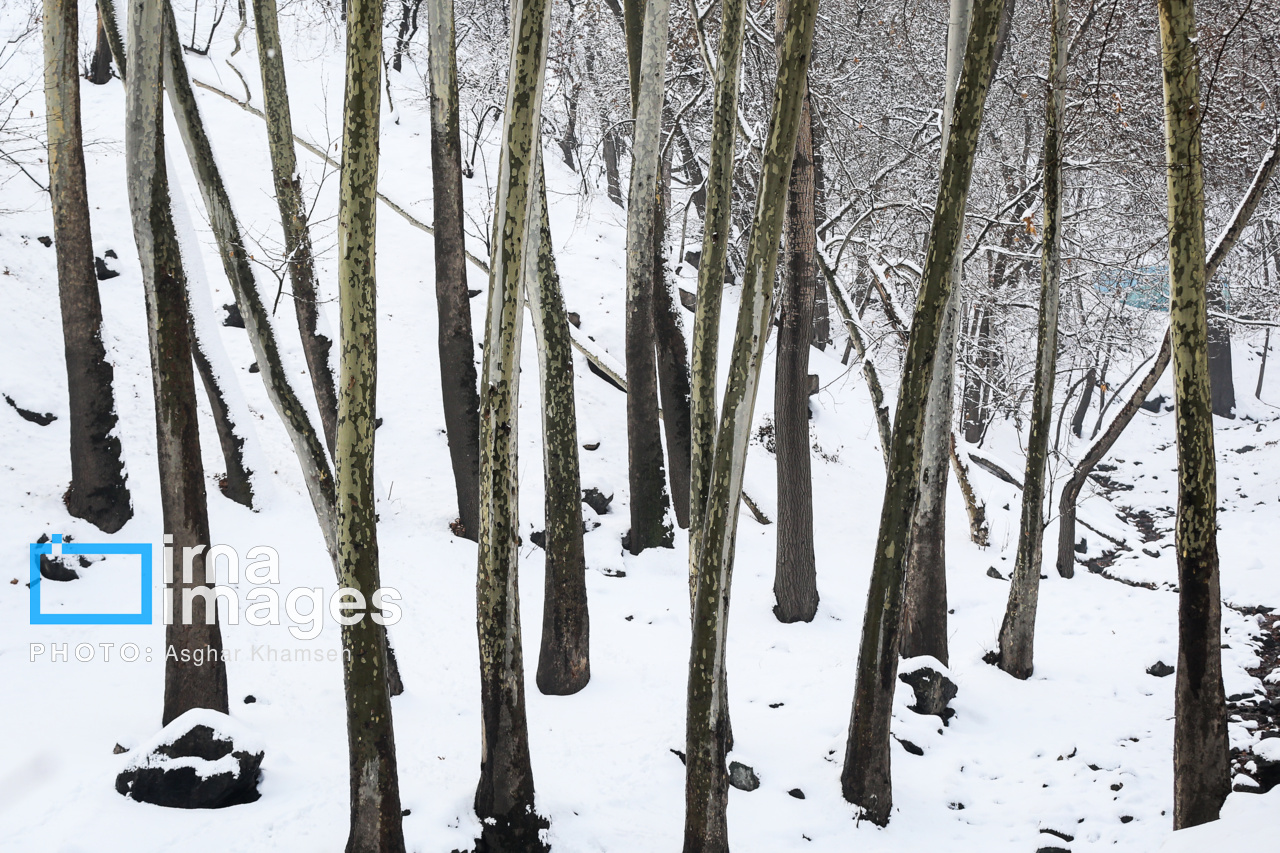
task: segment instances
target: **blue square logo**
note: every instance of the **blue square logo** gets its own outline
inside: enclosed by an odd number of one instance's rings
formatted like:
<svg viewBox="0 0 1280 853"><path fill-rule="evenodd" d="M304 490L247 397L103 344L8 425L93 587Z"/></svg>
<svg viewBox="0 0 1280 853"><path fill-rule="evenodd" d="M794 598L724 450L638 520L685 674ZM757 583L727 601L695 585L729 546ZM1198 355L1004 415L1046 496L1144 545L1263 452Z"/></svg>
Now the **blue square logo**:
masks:
<svg viewBox="0 0 1280 853"><path fill-rule="evenodd" d="M152 624L152 546L148 543L108 543L92 544L63 542L61 534L54 534L48 543L30 543L30 625L104 625L108 624L129 625ZM136 555L141 559L139 612L133 613L41 613L41 591L44 579L40 572L41 555Z"/></svg>

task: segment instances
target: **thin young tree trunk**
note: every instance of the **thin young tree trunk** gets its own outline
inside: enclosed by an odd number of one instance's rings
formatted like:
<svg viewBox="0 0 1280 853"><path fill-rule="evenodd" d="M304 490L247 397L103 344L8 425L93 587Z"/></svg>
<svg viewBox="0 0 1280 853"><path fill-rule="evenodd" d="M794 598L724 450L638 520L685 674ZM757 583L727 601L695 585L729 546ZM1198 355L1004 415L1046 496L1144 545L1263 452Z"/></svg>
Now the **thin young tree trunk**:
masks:
<svg viewBox="0 0 1280 853"><path fill-rule="evenodd" d="M193 594L208 586L203 552L211 543L200 449L185 280L172 217L164 155L162 97L162 57L165 39L163 0L137 0L130 8L129 22L134 70L126 88L126 161L131 218L141 264L148 318L149 342L156 410L157 454L166 544L172 544L176 566L166 566L166 595L172 595L172 618L166 629L164 710L161 723L166 724L192 708L207 708L224 713L228 712L228 695L220 629L209 598ZM184 551L192 548L192 580L186 581L182 572ZM183 661L184 650L211 650L199 665L190 657ZM182 603L191 596L190 619L183 618Z"/></svg>
<svg viewBox="0 0 1280 853"><path fill-rule="evenodd" d="M740 78L745 26L745 0L723 0L721 8L721 32L717 55L702 253L699 266L691 361L691 437L689 563L691 597L696 590L699 559L717 428L716 396L720 320L727 251L732 224L732 186Z"/></svg>
<svg viewBox="0 0 1280 853"><path fill-rule="evenodd" d="M380 0L350 0L347 25L346 75L338 224L340 313L341 317L337 452L338 554L341 586L370 596L380 587L374 482L375 421L377 362L375 258L376 208L382 65L382 6ZM350 778L350 827L346 853L398 853L405 850L391 707L387 677L388 659L385 632L377 618L366 617L342 628Z"/></svg>
<svg viewBox="0 0 1280 853"><path fill-rule="evenodd" d="M268 395L288 433L303 470L304 479L330 555L336 560L337 550L336 492L328 457L304 407L293 388L283 366L269 316L258 289L249 258L187 75L175 22L169 12L164 69L167 93L219 247L220 258L246 325L246 331Z"/></svg>
<svg viewBox="0 0 1280 853"><path fill-rule="evenodd" d="M84 519L109 533L117 532L133 515L122 459L120 438L114 433L117 422L113 386L114 367L107 359L101 333L102 312L95 269L82 140L78 64L78 20L75 0L44 0L45 92L48 160L60 304L69 400L71 482L64 499L70 515Z"/></svg>
<svg viewBox="0 0 1280 853"><path fill-rule="evenodd" d="M628 199L626 340L628 452L631 527L628 548L635 555L649 547L668 547L672 541L672 532L666 518L667 502L656 371L654 310L656 282L653 260L659 198L660 145L670 0L649 0L645 14L639 95L635 107L635 132L630 190Z"/></svg>
<svg viewBox="0 0 1280 853"><path fill-rule="evenodd" d="M892 805L890 766L890 722L900 646L902 589L910 527L918 495L925 410L944 313L953 281L954 259L961 243L960 229L993 62L1004 0L976 0L943 168L921 286L907 348L891 446L891 466L886 487L862 633L853 709L841 782L845 799L861 807L866 818L879 825L888 824Z"/></svg>
<svg viewBox="0 0 1280 853"><path fill-rule="evenodd" d="M724 759L729 745L729 719L724 698L727 624L739 502L767 332L772 313L779 242L786 214L788 187L802 115L802 102L818 0L791 0L783 36L768 136L762 154L761 174L750 238L735 340L709 482L695 596L688 688L686 735L686 799L684 853L725 853L727 849L727 771Z"/></svg>
<svg viewBox="0 0 1280 853"><path fill-rule="evenodd" d="M590 680L589 643L589 619L585 575L586 571L571 337L551 240L541 153L536 149L536 219L530 221L525 246L524 284L535 336L540 367L545 491L545 589L542 630L536 682L541 693L552 695L569 695L582 690Z"/></svg>
<svg viewBox="0 0 1280 853"><path fill-rule="evenodd" d="M439 356L445 424L457 497L459 518L466 538L476 540L479 527L479 404L472 323L467 284L459 110L453 0L428 0L429 73L431 84L431 147L434 217L434 244Z"/></svg>
<svg viewBox="0 0 1280 853"><path fill-rule="evenodd" d="M1044 226L1042 238L1041 290L1036 365L1017 554L1005 616L998 636L997 661L999 668L1019 679L1029 678L1033 670L1034 629L1043 554L1045 476L1052 426L1054 382L1056 367L1061 255L1062 201L1062 124L1064 107L1070 9L1069 0L1054 0L1050 12L1050 47L1044 147Z"/></svg>
<svg viewBox="0 0 1280 853"><path fill-rule="evenodd" d="M948 482L954 396L954 367L959 328L960 283L962 275L962 253L957 249L951 272L950 294L943 315L924 419L919 499L912 519L905 573L903 612L902 655L909 657L928 655L948 664L945 513ZM953 0L950 6L946 65L947 75L941 139L944 153L954 114L955 101L972 14L972 0ZM963 234L963 209L957 228Z"/></svg>
<svg viewBox="0 0 1280 853"><path fill-rule="evenodd" d="M526 234L537 210L533 163L539 136L550 17L549 0L519 0L512 9L510 64L495 207L493 243L481 389L480 525L477 594L477 621L481 669L482 765L474 806L483 828L477 851L520 853L545 849L538 833L548 824L536 813L526 714L518 587L519 538L517 462L519 358L523 311L522 284Z"/></svg>
<svg viewBox="0 0 1280 853"><path fill-rule="evenodd" d="M1179 643L1175 692L1174 758L1174 830L1214 821L1231 787L1225 702L1221 663L1221 607L1216 536L1216 467L1207 345L1206 274L1198 67L1194 6L1191 0L1159 0L1165 105L1171 309L1171 332L1178 459L1178 506L1175 527L1175 547L1179 576Z"/></svg>
<svg viewBox="0 0 1280 853"><path fill-rule="evenodd" d="M334 453L336 438L337 399L330 359L332 340L318 332L318 287L308 223L308 213L296 159L282 45L279 30L276 0L253 0L253 5L274 187L283 233L291 289L305 357L328 451Z"/></svg>
<svg viewBox="0 0 1280 853"><path fill-rule="evenodd" d="M1267 359L1270 343L1271 329L1267 327L1264 338L1264 343L1255 392L1255 398L1260 399L1265 373Z"/></svg>
<svg viewBox="0 0 1280 853"><path fill-rule="evenodd" d="M1208 320L1208 360L1213 414L1228 418L1234 418L1235 396L1231 343L1231 323L1224 317L1210 316ZM1218 314L1227 314L1227 300L1222 286L1211 286L1207 293L1207 309Z"/></svg>
<svg viewBox="0 0 1280 853"><path fill-rule="evenodd" d="M251 473L245 466L243 450L246 437L240 435L231 413L222 387L192 318L191 340L193 359L214 416L215 429L227 471L220 485L222 493L229 499L248 507L253 507L253 490Z"/></svg>
<svg viewBox="0 0 1280 853"><path fill-rule="evenodd" d="M1102 461L1146 400L1171 360L1171 337L1167 330L1156 358L1151 367L1107 428L1081 458L1063 488L1059 504L1060 520L1058 542L1057 569L1060 576L1068 579L1074 575L1074 556L1077 504L1080 492L1096 465ZM1219 266L1237 243L1261 200L1268 184L1280 161L1280 129L1273 136L1270 147L1260 162L1250 186L1237 207L1229 223L1217 239L1205 265L1205 280L1212 281Z"/></svg>
<svg viewBox="0 0 1280 853"><path fill-rule="evenodd" d="M100 9L97 18L95 49L90 65L90 69L87 78L89 82L95 85L103 85L111 80L111 50L109 41L102 18Z"/></svg>
<svg viewBox="0 0 1280 853"><path fill-rule="evenodd" d="M121 38L114 6L113 0L97 0L97 7L101 24L108 43L112 58L115 62L118 75L123 82L126 78L126 57L123 42Z"/></svg>
<svg viewBox="0 0 1280 853"><path fill-rule="evenodd" d="M774 411L778 508L778 524L774 579L775 615L783 623L813 621L819 602L814 551L809 395L809 351L813 333L813 315L817 286L815 195L811 109L807 83L802 90L801 119L787 193L788 202L784 236L776 359ZM775 16L775 44L780 55L788 0L778 0Z"/></svg>

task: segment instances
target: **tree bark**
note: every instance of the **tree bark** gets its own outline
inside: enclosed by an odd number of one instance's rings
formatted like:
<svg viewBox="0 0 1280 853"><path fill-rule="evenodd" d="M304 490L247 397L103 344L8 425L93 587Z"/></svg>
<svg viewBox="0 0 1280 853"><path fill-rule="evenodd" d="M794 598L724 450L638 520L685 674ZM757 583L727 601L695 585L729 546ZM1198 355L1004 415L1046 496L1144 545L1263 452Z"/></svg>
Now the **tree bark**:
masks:
<svg viewBox="0 0 1280 853"><path fill-rule="evenodd" d="M891 449L892 459L882 511L862 634L854 702L845 760L841 778L844 798L860 807L867 818L878 825L887 825L893 804L890 771L890 722L900 646L902 591L911 521L918 497L925 409L945 310L953 280L952 271L961 240L961 224L985 102L993 70L993 60L1004 0L976 0L931 229L921 286L906 353Z"/></svg>
<svg viewBox="0 0 1280 853"><path fill-rule="evenodd" d="M525 248L524 284L534 331L540 367L545 490L544 511L545 590L541 642L536 679L539 690L548 695L570 695L583 689L590 680L589 643L589 617L585 576L586 570L571 336L552 245L540 148L535 142L536 174L536 218L530 221Z"/></svg>
<svg viewBox="0 0 1280 853"><path fill-rule="evenodd" d="M335 452L337 409L337 399L330 359L332 341L318 331L318 281L315 272L306 203L297 166L282 46L279 30L276 0L253 0L254 14L275 194L283 232L291 289L305 357L320 416L326 446L331 454Z"/></svg>
<svg viewBox="0 0 1280 853"><path fill-rule="evenodd" d="M775 615L783 623L813 621L819 602L814 554L809 394L809 350L813 335L813 315L819 274L816 259L815 193L811 107L806 79L801 96L801 116L787 194L788 201L784 234L775 376L774 414L778 508L778 524L774 579ZM780 52L789 0L778 0L775 17L775 44Z"/></svg>
<svg viewBox="0 0 1280 853"><path fill-rule="evenodd" d="M101 333L102 312L95 269L82 140L78 62L78 20L75 0L44 0L44 41L47 147L61 317L68 388L71 480L64 499L69 513L113 534L134 515L122 461L113 388L113 366L107 359Z"/></svg>
<svg viewBox="0 0 1280 853"><path fill-rule="evenodd" d="M214 369L192 316L191 342L193 359L212 411L217 435L227 471L225 477L219 484L222 492L228 499L247 507L253 508L253 490L251 472L245 466L243 450L246 438L239 431L230 410L221 382Z"/></svg>
<svg viewBox="0 0 1280 853"><path fill-rule="evenodd" d="M126 78L126 55L120 34L113 0L97 0L97 7L102 28L107 40L109 49L116 66L118 75L123 82Z"/></svg>
<svg viewBox="0 0 1280 853"><path fill-rule="evenodd" d="M659 410L655 352L655 270L653 260L658 215L661 124L670 0L650 0L645 13L639 96L635 103L635 130L628 209L627 248L626 361L629 390L627 400L628 450L631 526L628 549L635 555L649 547L670 547L673 534L666 517L667 502Z"/></svg>
<svg viewBox="0 0 1280 853"><path fill-rule="evenodd" d="M465 538L476 540L479 527L479 405L472 324L466 269L460 128L453 0L428 0L429 51L428 56L431 85L431 148L434 215L434 245L439 357L445 423L458 503L458 516Z"/></svg>
<svg viewBox="0 0 1280 853"><path fill-rule="evenodd" d="M725 756L729 746L729 718L724 697L727 624L739 502L768 326L771 321L779 243L786 213L786 196L801 120L801 107L817 9L817 0L792 0L783 36L769 130L762 154L761 175L753 219L734 346L708 486L702 538L698 556L688 688L686 736L686 800L684 853L720 853L728 849L726 816L728 783ZM713 146L719 151L726 149L722 139ZM713 172L718 158L713 154Z"/></svg>
<svg viewBox="0 0 1280 853"><path fill-rule="evenodd" d="M97 18L95 49L87 78L93 85L103 85L111 80L111 50L109 41L102 18L100 9Z"/></svg>
<svg viewBox="0 0 1280 853"><path fill-rule="evenodd" d="M944 664L948 663L945 519L954 397L954 368L959 329L960 284L963 270L962 253L957 249L951 272L950 294L943 315L925 411L919 497L912 519L905 573L902 646L903 656L932 655ZM941 138L944 154L954 115L955 101L972 14L972 0L954 0L950 6L947 48L947 77ZM958 228L963 235L963 208Z"/></svg>
<svg viewBox="0 0 1280 853"><path fill-rule="evenodd" d="M671 146L667 144L660 174L660 194L656 209L656 221L653 257L654 273L654 313L656 370L658 378L661 422L666 443L671 501L678 527L689 528L690 516L691 414L689 355L674 284L668 274L666 251L666 233L671 197Z"/></svg>
<svg viewBox="0 0 1280 853"><path fill-rule="evenodd" d="M1221 613L1216 536L1216 462L1208 365L1203 186L1200 129L1201 120L1194 6L1191 0L1159 0L1164 87L1168 194L1171 333L1178 460L1178 508L1174 529L1179 579L1179 643L1175 695L1174 764L1174 830L1214 821L1231 787L1225 701L1221 664Z"/></svg>
<svg viewBox="0 0 1280 853"><path fill-rule="evenodd" d="M549 0L519 0L512 9L511 52L495 208L488 308L480 400L480 523L477 595L477 621L481 668L482 766L474 805L483 827L477 851L521 853L545 849L538 832L548 825L534 810L534 788L526 717L518 587L518 538L517 425L520 339L523 323L522 284L526 237L536 204L533 165L539 135L550 16Z"/></svg>
<svg viewBox="0 0 1280 853"><path fill-rule="evenodd" d="M376 202L382 70L382 6L379 0L350 0L347 24L346 76L338 225L340 328L340 372L337 445L338 550L341 587L360 591L367 599L380 587L374 478L377 319L375 273ZM405 850L391 708L387 679L388 663L385 630L367 615L342 631L349 754L351 819L346 853L396 853Z"/></svg>
<svg viewBox="0 0 1280 853"><path fill-rule="evenodd" d="M1043 500L1053 412L1061 262L1063 121L1070 12L1069 0L1054 0L1050 10L1050 43L1044 150L1044 226L1042 238L1041 287L1036 367L1017 553L1005 617L998 636L997 662L1001 669L1019 679L1029 678L1033 670L1034 632L1040 574L1043 558Z"/></svg>
<svg viewBox="0 0 1280 853"><path fill-rule="evenodd" d="M183 598L208 586L203 551L211 544L198 429L186 287L171 211L164 151L161 96L165 6L161 0L134 0L129 17L134 72L126 87L126 161L130 212L141 265L148 317L149 345L155 401L159 475L166 546L171 544L181 573L185 549L192 549L192 575L189 582L169 563L163 579L172 602L166 633L163 725L195 707L228 712L227 684L216 608L206 596L191 595L190 620L182 617ZM193 657L183 661L182 651L199 649L206 654L198 665Z"/></svg>
<svg viewBox="0 0 1280 853"><path fill-rule="evenodd" d="M1231 323L1224 317L1211 315L1208 319L1208 364L1211 394L1212 413L1221 417L1234 418L1235 395L1231 343ZM1226 314L1228 309L1226 296L1222 285L1208 287L1207 295L1207 310L1219 314Z"/></svg>
<svg viewBox="0 0 1280 853"><path fill-rule="evenodd" d="M717 378L720 320L727 251L732 225L732 185L740 79L745 27L745 0L724 0L721 7L721 31L715 68L715 83L702 252L700 257L691 360L691 430L689 568L691 597L696 590L699 560L717 427Z"/></svg>
<svg viewBox="0 0 1280 853"><path fill-rule="evenodd" d="M1141 407L1171 360L1171 337L1167 330L1156 358L1148 372L1104 432L1081 458L1064 487L1059 503L1060 523L1058 542L1057 571L1064 579L1074 576L1074 556L1076 513L1079 494L1093 469L1106 455ZM1249 188L1237 207L1231 220L1217 239L1205 265L1205 280L1212 281L1219 266L1238 241L1262 198L1267 185L1280 161L1280 129L1273 136L1270 148L1259 164Z"/></svg>

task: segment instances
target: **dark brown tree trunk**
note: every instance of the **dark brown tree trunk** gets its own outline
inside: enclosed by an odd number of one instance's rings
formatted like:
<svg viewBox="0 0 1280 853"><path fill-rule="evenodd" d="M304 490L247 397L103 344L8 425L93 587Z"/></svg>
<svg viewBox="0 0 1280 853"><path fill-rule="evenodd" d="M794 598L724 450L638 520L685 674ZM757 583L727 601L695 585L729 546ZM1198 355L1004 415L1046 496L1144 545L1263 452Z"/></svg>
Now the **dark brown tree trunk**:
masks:
<svg viewBox="0 0 1280 853"><path fill-rule="evenodd" d="M774 414L778 504L778 526L774 588L776 618L785 623L813 621L819 603L814 552L809 395L809 350L813 335L813 313L819 273L816 260L815 186L810 98L806 84L802 98L800 122L789 185L783 256L781 260L781 284L775 376ZM775 21L775 44L780 45L787 14L787 0L778 0Z"/></svg>
<svg viewBox="0 0 1280 853"><path fill-rule="evenodd" d="M1177 830L1216 820L1230 787L1226 708L1221 663L1221 607L1216 536L1216 468L1209 369L1204 214L1196 21L1192 0L1159 0L1165 104L1171 309L1171 332L1178 459L1178 503L1174 539L1179 578L1179 640L1175 692L1173 829Z"/></svg>
<svg viewBox="0 0 1280 853"><path fill-rule="evenodd" d="M166 631L163 725L195 707L228 712L227 686L216 608L208 596L204 557L210 538L197 416L186 283L171 210L164 151L161 93L164 8L161 0L142 0L130 16L132 74L126 89L126 157L130 211L141 264L147 309L157 433L157 455L166 545L171 545L173 558L165 567L166 598L171 619ZM188 581L183 570L185 549L191 549L193 571ZM183 661L183 651L201 650L200 664L193 655Z"/></svg>
<svg viewBox="0 0 1280 853"><path fill-rule="evenodd" d="M1083 427L1092 399L1093 394L1098 381L1097 368L1090 366L1087 371L1084 379L1082 395L1072 420L1071 430L1076 437L1082 437Z"/></svg>
<svg viewBox="0 0 1280 853"><path fill-rule="evenodd" d="M679 306L674 294L674 286L667 274L665 232L670 201L671 167L669 158L664 164L661 183L662 195L658 205L654 252L654 321L657 369L662 417L667 452L671 499L677 522L681 528L688 529L690 522L691 411L691 393L688 352Z"/></svg>
<svg viewBox="0 0 1280 853"><path fill-rule="evenodd" d="M78 64L78 20L75 0L45 0L44 42L49 174L65 360L68 381L71 482L64 499L69 512L111 534L119 530L134 514L122 464L120 439L114 433L117 422L113 388L113 367L107 360L101 335L102 313L95 268L82 143Z"/></svg>
<svg viewBox="0 0 1280 853"><path fill-rule="evenodd" d="M245 467L243 453L245 438L238 431L217 376L196 330L193 318L191 334L193 359L214 416L215 429L227 471L219 486L224 496L233 501L247 507L253 507L253 490L250 470Z"/></svg>
<svg viewBox="0 0 1280 853"><path fill-rule="evenodd" d="M99 10L97 17L97 21L95 51L92 58L87 79L94 85L105 85L111 78L111 67L112 59L109 39Z"/></svg>
<svg viewBox="0 0 1280 853"><path fill-rule="evenodd" d="M475 360L476 353L467 284L459 109L453 0L428 0L429 68L431 80L431 148L434 216L434 244L439 356L444 415L463 537L476 541L479 531L479 401Z"/></svg>
<svg viewBox="0 0 1280 853"><path fill-rule="evenodd" d="M1208 322L1208 364L1211 392L1212 414L1222 417L1234 419L1235 395L1231 344L1231 333L1230 322L1222 317L1213 315L1227 313L1227 301L1223 285L1209 285L1207 294Z"/></svg>

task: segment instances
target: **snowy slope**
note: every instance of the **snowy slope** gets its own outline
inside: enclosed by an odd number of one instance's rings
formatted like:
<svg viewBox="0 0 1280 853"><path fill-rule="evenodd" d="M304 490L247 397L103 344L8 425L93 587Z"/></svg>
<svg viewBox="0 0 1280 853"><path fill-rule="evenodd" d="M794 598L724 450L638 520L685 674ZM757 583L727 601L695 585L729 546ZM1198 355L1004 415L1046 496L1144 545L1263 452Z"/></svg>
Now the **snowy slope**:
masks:
<svg viewBox="0 0 1280 853"><path fill-rule="evenodd" d="M815 524L821 608L812 624L781 625L771 615L774 529L744 515L739 535L728 663L736 752L761 775L759 791L730 793L730 842L737 851L1031 851L1072 835L1072 851L1159 849L1170 827L1173 679L1146 675L1147 666L1176 657L1176 568L1167 544L1174 487L1173 415L1141 413L1109 461L1132 490L1085 499L1081 519L1129 541L1107 573L1158 587L1134 587L1083 569L1068 582L1047 567L1040 603L1035 676L1018 683L983 662L1001 621L1008 585L986 571L1011 572L1019 504L1018 490L976 469L972 476L993 524L991 549L969 543L963 506L953 488L948 508L951 669L960 691L950 725L909 712L910 690L899 690L893 733L923 750L921 757L894 746L895 816L887 829L855 824L838 782L851 703L858 637L885 475L861 373L839 364L840 344L810 358L824 388L813 400ZM296 641L283 626L223 625L233 716L266 747L262 800L226 811L183 812L130 802L114 792L113 781L129 754L160 728L162 627L28 625L27 544L43 533L72 533L80 542L160 542L161 527L143 297L124 191L122 86L83 88L95 252L115 249L120 276L100 286L135 518L111 538L68 516L59 501L68 481L66 405L53 251L35 240L52 230L47 200L21 175L5 185L0 249L0 389L25 408L59 415L42 428L0 405L0 543L6 582L0 590L0 723L9 735L0 767L0 851L160 851L180 843L192 851L336 850L346 837L347 801L344 712L339 664L255 659L269 650L338 649L338 629L330 622L315 641ZM471 807L479 761L479 684L474 619L475 545L450 535L454 495L440 412L430 239L385 206L379 206L379 471L382 582L403 592L406 617L391 630L407 690L394 703L406 837L410 851L467 849L478 828ZM673 551L623 554L627 496L624 398L576 357L580 441L601 446L582 455L583 484L616 497L587 539L593 681L575 697L542 697L528 680L529 721L539 809L550 818L553 850L675 850L683 818L684 694L689 641L684 537ZM202 436L213 538L243 552L261 543L279 550L284 588L336 586L292 450L263 390L243 330L213 326L249 412L259 508L253 512L223 499L212 479L223 467L206 406ZM1239 342L1235 362L1244 418L1219 422L1222 594L1231 605L1280 607L1280 563L1273 526L1280 504L1280 424L1275 407L1245 398L1256 377L1256 345ZM569 310L582 314L582 333L622 362L624 214L601 194L583 206L574 194L578 177L548 156L554 237ZM243 227L266 246L279 238L261 121L213 94L197 92ZM398 122L383 121L381 189L420 219L430 221L429 125L409 76L395 79ZM289 67L296 133L332 150L341 102L341 50L284 19L286 42L309 46ZM520 469L522 528L541 530L542 496L536 362L525 348ZM175 129L169 125L171 174L198 237L216 324L230 296ZM336 182L315 157L299 152L305 182L319 189L317 242L324 296L336 293L332 237ZM1224 608L1227 693L1252 690L1254 618ZM30 661L29 643L132 643L152 650L151 660ZM537 661L544 559L526 534L521 568L525 661ZM777 514L772 456L758 443L751 450L745 486L769 516ZM231 45L220 37L211 59L188 57L193 77L235 92L238 83L222 63ZM309 388L290 308L282 302L277 327L300 392ZM1227 808L1280 827L1275 793L1265 799L1234 793ZM1115 513L1118 504L1152 511L1165 538L1151 545ZM1011 427L993 432L991 453L1019 468L1019 439ZM483 169L464 187L477 222L487 208ZM765 367L756 424L771 416L773 362ZM256 58L248 38L235 62L256 90ZM28 55L5 75L39 74L39 57ZM1280 377L1273 368L1261 397L1280 402ZM731 332L738 293L729 289L724 329ZM38 120L44 105L38 91L21 102ZM1253 735L1233 725L1233 744L1248 745ZM81 584L111 585L91 568ZM336 303L322 307L336 329ZM485 320L473 300L477 334ZM1044 548L1054 554L1055 524Z"/></svg>

